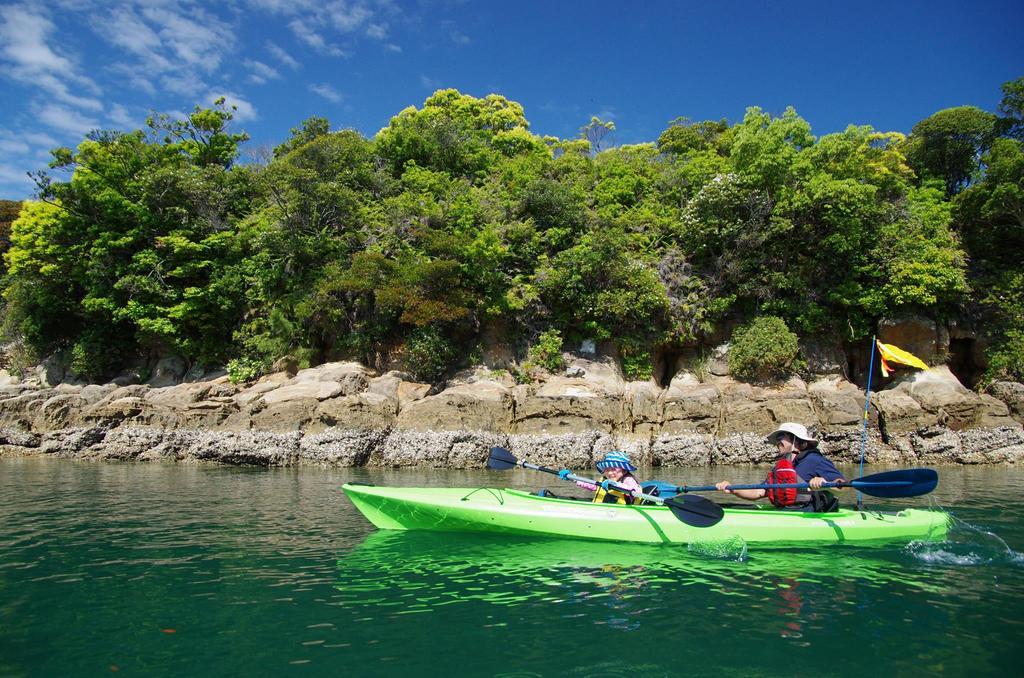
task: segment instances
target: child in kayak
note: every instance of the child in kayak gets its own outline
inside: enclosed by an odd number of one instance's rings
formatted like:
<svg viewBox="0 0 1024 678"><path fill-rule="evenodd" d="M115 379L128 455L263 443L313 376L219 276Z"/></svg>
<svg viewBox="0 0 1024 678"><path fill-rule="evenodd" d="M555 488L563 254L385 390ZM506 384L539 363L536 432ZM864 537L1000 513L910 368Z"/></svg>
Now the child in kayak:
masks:
<svg viewBox="0 0 1024 678"><path fill-rule="evenodd" d="M642 488L640 484L632 474L636 470L625 453L617 451L609 452L596 466L606 479L597 485L581 481L575 481L579 487L595 492L593 502L601 503L634 504L634 498L632 492L642 493ZM611 487L612 483L624 488L630 492L624 492ZM564 478L572 472L564 470L558 474Z"/></svg>
<svg viewBox="0 0 1024 678"><path fill-rule="evenodd" d="M830 492L820 489L824 482L845 482L845 479L832 462L821 454L817 447L818 441L811 436L802 424L788 422L780 425L765 441L777 446L778 458L765 483L808 483L808 489L782 489L768 490L762 489L730 490L730 481L721 481L715 486L720 490L751 501L767 496L778 509L820 512L835 511L839 502Z"/></svg>

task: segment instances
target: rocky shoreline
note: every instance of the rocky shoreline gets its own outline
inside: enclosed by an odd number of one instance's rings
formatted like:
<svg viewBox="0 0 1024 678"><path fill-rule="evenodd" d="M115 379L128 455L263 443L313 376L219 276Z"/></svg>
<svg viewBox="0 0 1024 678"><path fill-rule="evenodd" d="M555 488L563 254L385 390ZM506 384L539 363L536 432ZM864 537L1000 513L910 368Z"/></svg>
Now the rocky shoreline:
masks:
<svg viewBox="0 0 1024 678"><path fill-rule="evenodd" d="M396 371L380 375L359 363L332 363L294 373L276 372L251 385L233 386L223 374L175 384L180 376L158 372L149 384L97 385L10 383L0 387L0 456L42 455L93 460L207 462L262 466L318 465L399 467L421 465L455 469L484 467L489 448L497 444L539 464L585 468L610 449L624 449L643 466L698 466L768 462L774 452L762 439L780 421L802 421L817 430L826 452L839 462L855 462L860 456L864 392L839 376L823 376L809 383L796 379L770 387L753 386L720 376L701 381L682 371L663 389L651 382L626 382L612 361L575 358L564 374L536 384L516 385L506 373L482 368L461 374L440 391ZM964 388L944 366L907 376L872 395L866 461L909 465L1015 463L1024 460L1024 385L1005 381L990 390L998 396L975 393Z"/></svg>

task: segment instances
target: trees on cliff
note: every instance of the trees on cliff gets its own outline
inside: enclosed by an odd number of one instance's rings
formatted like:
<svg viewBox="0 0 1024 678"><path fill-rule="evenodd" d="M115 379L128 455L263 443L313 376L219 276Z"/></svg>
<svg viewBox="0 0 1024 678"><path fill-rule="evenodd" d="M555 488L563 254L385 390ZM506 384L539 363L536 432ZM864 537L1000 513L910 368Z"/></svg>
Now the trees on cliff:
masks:
<svg viewBox="0 0 1024 678"><path fill-rule="evenodd" d="M250 376L286 354L308 363L346 356L382 364L403 353L410 369L431 380L470 355L489 323L516 328L524 345L544 332L569 340L614 338L636 367L654 347L693 344L723 320L776 316L802 336L830 333L847 340L865 337L879 316L906 309L949 315L963 311L974 279L1002 295L972 297L1002 321L1004 344L1012 345L1015 309L1021 307L1019 271L1005 242L1019 242L1023 188L1017 88L1008 88L1000 120L977 110L938 113L916 127L910 138L857 126L818 138L792 108L777 117L752 107L741 122L675 120L654 143L598 149L585 139L562 140L534 135L521 105L494 94L480 99L446 89L399 113L371 140L352 130L332 131L324 118L309 118L278 146L265 166L234 164L243 135L230 132L231 112L220 105L177 121L156 117L147 132L91 134L76 150L57 149L53 169L72 171L67 180L39 176L42 203L29 203L13 228L5 286L7 335L22 340L36 357L64 348L80 372L99 377L134 352L174 353L210 366L234 358L238 374Z"/></svg>

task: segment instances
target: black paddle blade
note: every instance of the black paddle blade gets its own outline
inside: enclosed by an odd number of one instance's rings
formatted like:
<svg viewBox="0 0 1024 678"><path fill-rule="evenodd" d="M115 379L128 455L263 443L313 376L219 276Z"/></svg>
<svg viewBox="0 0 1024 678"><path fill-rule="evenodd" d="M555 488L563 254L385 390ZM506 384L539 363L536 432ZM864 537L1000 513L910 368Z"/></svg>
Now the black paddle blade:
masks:
<svg viewBox="0 0 1024 678"><path fill-rule="evenodd" d="M517 459L507 449L500 447L492 447L490 451L490 455L487 461L488 468L495 470L510 470L518 465Z"/></svg>
<svg viewBox="0 0 1024 678"><path fill-rule="evenodd" d="M938 482L938 475L935 470L926 468L915 468L878 473L855 480L852 485L865 494L878 497L889 498L912 497L923 495L929 493L934 490ZM894 486L879 486L875 483L907 483Z"/></svg>
<svg viewBox="0 0 1024 678"><path fill-rule="evenodd" d="M664 503L668 506L676 518L688 525L701 528L713 526L722 520L724 516L724 511L721 506L703 497L688 494L667 498Z"/></svg>

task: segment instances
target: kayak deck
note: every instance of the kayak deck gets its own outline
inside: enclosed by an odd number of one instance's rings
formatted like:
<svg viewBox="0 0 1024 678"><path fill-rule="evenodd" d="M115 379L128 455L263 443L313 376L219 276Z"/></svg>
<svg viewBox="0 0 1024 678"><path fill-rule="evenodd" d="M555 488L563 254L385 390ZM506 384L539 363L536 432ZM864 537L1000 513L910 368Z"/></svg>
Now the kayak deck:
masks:
<svg viewBox="0 0 1024 678"><path fill-rule="evenodd" d="M648 543L685 543L730 540L738 537L749 543L774 544L812 543L816 544L927 540L943 540L948 530L949 515L940 511L908 509L893 513L872 511L841 510L830 513L812 513L753 507L749 509L726 508L724 518L714 526L701 528L689 526L677 519L668 508L658 505L624 506L538 496L520 490L484 488L428 488L388 487L346 484L342 488L355 506L379 529L466 531Z"/></svg>

